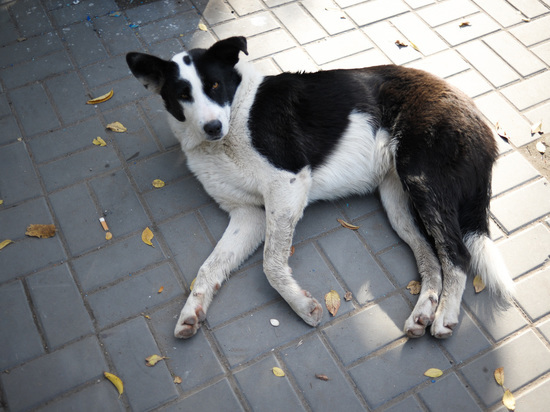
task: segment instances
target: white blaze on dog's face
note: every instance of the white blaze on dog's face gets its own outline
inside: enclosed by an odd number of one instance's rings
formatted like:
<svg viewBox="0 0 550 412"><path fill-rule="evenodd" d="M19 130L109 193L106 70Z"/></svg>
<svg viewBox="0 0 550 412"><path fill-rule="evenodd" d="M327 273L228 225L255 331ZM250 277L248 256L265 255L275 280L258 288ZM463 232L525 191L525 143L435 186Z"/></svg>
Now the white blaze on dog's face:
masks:
<svg viewBox="0 0 550 412"><path fill-rule="evenodd" d="M241 77L234 67L238 60L239 51L246 52L246 40L241 37L234 37L216 43L210 49L195 49L177 54L169 61L141 53L129 53L126 59L133 74L148 88L162 97L167 111L178 121L184 123L193 142L182 142L182 144L197 144L203 141L215 141L224 137L229 132L230 109L235 93L241 81Z"/></svg>

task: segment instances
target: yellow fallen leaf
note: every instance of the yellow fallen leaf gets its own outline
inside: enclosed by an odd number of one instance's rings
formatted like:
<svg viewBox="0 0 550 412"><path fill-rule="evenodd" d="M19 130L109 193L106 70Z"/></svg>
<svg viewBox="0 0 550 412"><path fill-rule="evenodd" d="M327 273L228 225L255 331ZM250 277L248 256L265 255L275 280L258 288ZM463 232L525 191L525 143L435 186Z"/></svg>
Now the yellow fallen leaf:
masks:
<svg viewBox="0 0 550 412"><path fill-rule="evenodd" d="M104 372L104 376L115 386L119 393L119 397L122 395L123 391L123 383L121 379L117 376L108 372Z"/></svg>
<svg viewBox="0 0 550 412"><path fill-rule="evenodd" d="M7 239L1 242L0 243L0 250L2 249L8 245L12 243L13 243L13 241L9 239Z"/></svg>
<svg viewBox="0 0 550 412"><path fill-rule="evenodd" d="M174 379L174 383L177 384L181 384L182 382L182 378L178 376L175 376Z"/></svg>
<svg viewBox="0 0 550 412"><path fill-rule="evenodd" d="M197 278L194 278L191 283L190 286L190 291L192 291L194 287L196 279Z"/></svg>
<svg viewBox="0 0 550 412"><path fill-rule="evenodd" d="M108 100L113 97L114 92L112 89L111 91L103 95L96 98L91 99L87 101L87 104L91 104L91 105L100 103L104 102Z"/></svg>
<svg viewBox="0 0 550 412"><path fill-rule="evenodd" d="M336 316L337 313L341 303L340 297L338 293L334 290L329 291L325 296L325 303L327 308L329 312L332 316Z"/></svg>
<svg viewBox="0 0 550 412"><path fill-rule="evenodd" d="M159 288L158 292L159 294L163 292L164 288L163 286Z"/></svg>
<svg viewBox="0 0 550 412"><path fill-rule="evenodd" d="M154 236L153 232L147 227L143 230L142 235L142 241L148 245L155 247L154 246L152 243L152 240Z"/></svg>
<svg viewBox="0 0 550 412"><path fill-rule="evenodd" d="M502 402L507 409L511 410L515 410L516 404L515 399L513 395L508 388L506 390L502 398Z"/></svg>
<svg viewBox="0 0 550 412"><path fill-rule="evenodd" d="M121 133L127 131L127 128L123 126L119 121L108 124L106 127L106 129Z"/></svg>
<svg viewBox="0 0 550 412"><path fill-rule="evenodd" d="M200 24L199 22L198 27L201 31L208 31L207 26L205 24L201 23Z"/></svg>
<svg viewBox="0 0 550 412"><path fill-rule="evenodd" d="M273 374L278 377L284 377L285 375L284 371L281 368L277 367L273 367L272 370Z"/></svg>
<svg viewBox="0 0 550 412"><path fill-rule="evenodd" d="M494 372L494 378L498 385L503 386L504 384L504 374L503 367L498 367Z"/></svg>
<svg viewBox="0 0 550 412"><path fill-rule="evenodd" d="M409 42L412 48L417 51L420 52L420 50L413 42Z"/></svg>
<svg viewBox="0 0 550 412"><path fill-rule="evenodd" d="M146 358L146 366L152 367L153 366L154 366L160 361L164 359L167 359L167 357L163 357L155 354Z"/></svg>
<svg viewBox="0 0 550 412"><path fill-rule="evenodd" d="M56 230L55 225L51 224L47 225L37 224L30 224L27 228L25 235L41 238L49 238L55 236Z"/></svg>
<svg viewBox="0 0 550 412"><path fill-rule="evenodd" d="M424 374L425 376L435 378L442 376L443 372L442 370L435 368L429 368Z"/></svg>
<svg viewBox="0 0 550 412"><path fill-rule="evenodd" d="M159 179L154 179L152 183L153 187L157 188L161 188L165 186L165 182Z"/></svg>
<svg viewBox="0 0 550 412"><path fill-rule="evenodd" d="M152 318L148 315L144 314L143 316L147 319L151 320L150 319Z"/></svg>
<svg viewBox="0 0 550 412"><path fill-rule="evenodd" d="M411 295L417 295L420 293L421 289L421 284L419 281L413 280L414 281L410 281L406 287L410 292Z"/></svg>
<svg viewBox="0 0 550 412"><path fill-rule="evenodd" d="M480 275L476 275L473 280L473 284L475 292L475 293L479 293L484 290L486 286L485 285Z"/></svg>
<svg viewBox="0 0 550 412"><path fill-rule="evenodd" d="M531 134L535 134L541 132L542 128L542 121L539 121L539 122L532 125L531 128Z"/></svg>
<svg viewBox="0 0 550 412"><path fill-rule="evenodd" d="M339 219L338 217L337 221L344 227L352 230L356 230L359 229L359 226L354 225L347 222L342 219Z"/></svg>
<svg viewBox="0 0 550 412"><path fill-rule="evenodd" d="M4 202L1 198L0 200L0 204L1 206Z"/></svg>
<svg viewBox="0 0 550 412"><path fill-rule="evenodd" d="M113 237L112 233L110 232L106 232L105 237L106 240L111 240Z"/></svg>
<svg viewBox="0 0 550 412"><path fill-rule="evenodd" d="M100 137L98 136L97 138L93 139L92 143L95 145L103 147L107 145L105 141Z"/></svg>

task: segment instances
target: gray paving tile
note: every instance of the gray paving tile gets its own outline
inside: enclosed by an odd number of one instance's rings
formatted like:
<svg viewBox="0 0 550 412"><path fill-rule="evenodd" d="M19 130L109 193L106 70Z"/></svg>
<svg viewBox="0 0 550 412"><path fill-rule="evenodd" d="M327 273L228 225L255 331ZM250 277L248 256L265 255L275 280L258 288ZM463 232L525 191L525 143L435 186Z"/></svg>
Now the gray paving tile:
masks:
<svg viewBox="0 0 550 412"><path fill-rule="evenodd" d="M241 16L255 12L263 9L262 3L258 0L230 0L229 3L234 10Z"/></svg>
<svg viewBox="0 0 550 412"><path fill-rule="evenodd" d="M386 248L401 242L401 240L393 230L384 212L380 212L355 222L359 227L358 231L366 240L372 251L376 253Z"/></svg>
<svg viewBox="0 0 550 412"><path fill-rule="evenodd" d="M326 33L318 24L314 19L309 16L299 4L294 3L278 8L273 11L276 16L298 41L302 44L310 42L325 37Z"/></svg>
<svg viewBox="0 0 550 412"><path fill-rule="evenodd" d="M502 25L505 27L508 27L518 23L522 23L522 17L520 13L512 6L504 0L477 0L476 3Z"/></svg>
<svg viewBox="0 0 550 412"><path fill-rule="evenodd" d="M113 17L108 15L94 19L94 26L100 39L101 39L105 48L109 54L113 55L124 54L132 50L138 51L142 49L142 47L136 36L135 31L129 27L128 21L123 16L117 17ZM138 8L125 11L128 16L129 13ZM156 2L152 4L159 4L164 5L167 3L161 2ZM142 14L142 18L149 15ZM129 21L133 21L131 17Z"/></svg>
<svg viewBox="0 0 550 412"><path fill-rule="evenodd" d="M114 0L103 0L100 2L80 2L76 4L63 2L62 0L48 0L46 5L48 10L51 10L50 14L59 26L63 26L80 21L86 21L88 16L92 19L94 17L105 14L118 9L118 8Z"/></svg>
<svg viewBox="0 0 550 412"><path fill-rule="evenodd" d="M10 92L10 96L15 110L22 124L22 126L27 135L32 135L36 133L48 131L57 128L60 124L43 87L39 84L33 84Z"/></svg>
<svg viewBox="0 0 550 412"><path fill-rule="evenodd" d="M522 155L517 152L514 152L507 156L500 157L495 164L493 169L492 190L493 197L499 195L506 191L521 185L539 176L537 171Z"/></svg>
<svg viewBox="0 0 550 412"><path fill-rule="evenodd" d="M304 0L302 3L307 10L323 27L328 33L332 35L346 31L354 27L353 25L346 15L335 9L334 3L329 0Z"/></svg>
<svg viewBox="0 0 550 412"><path fill-rule="evenodd" d="M550 270L546 269L529 276L517 283L517 295L516 300L531 319L535 320L549 313L550 311L550 303L548 302L548 298L550 291Z"/></svg>
<svg viewBox="0 0 550 412"><path fill-rule="evenodd" d="M3 8L0 12L0 44L4 45L15 41L18 37L18 33L15 25L10 16L7 8Z"/></svg>
<svg viewBox="0 0 550 412"><path fill-rule="evenodd" d="M375 0L350 7L346 11L347 13L358 26L362 26L404 13L410 11L406 4L401 0Z"/></svg>
<svg viewBox="0 0 550 412"><path fill-rule="evenodd" d="M412 280L420 280L420 275L419 275L415 258L410 248L406 244L402 244L393 247L387 251L378 256L383 265L397 282L400 287L404 287Z"/></svg>
<svg viewBox="0 0 550 412"><path fill-rule="evenodd" d="M510 29L510 33L520 40L525 46L530 46L548 39L549 35L548 28L548 24L550 21L550 15L533 21L528 24L523 24L516 27Z"/></svg>
<svg viewBox="0 0 550 412"><path fill-rule="evenodd" d="M420 391L419 395L423 402L427 405L430 410L443 410L451 412L472 411L480 411L484 410L474 400L472 396L453 372L433 384Z"/></svg>
<svg viewBox="0 0 550 412"><path fill-rule="evenodd" d="M389 57L394 64L402 65L421 58L423 56L411 47L398 47L394 42L404 36L392 25L386 21L382 22L366 26L363 30L368 36L381 50L385 55Z"/></svg>
<svg viewBox="0 0 550 412"><path fill-rule="evenodd" d="M486 93L492 90L492 87L489 82L482 77L479 73L472 69L465 72L460 73L456 75L446 79L448 82L457 87L469 96L469 97L474 98L481 95Z"/></svg>
<svg viewBox="0 0 550 412"><path fill-rule="evenodd" d="M77 153L40 166L39 171L44 181L46 189L49 192L62 188L88 178L105 173L111 169L117 169L121 166L117 154L111 145L104 147L95 146L89 141L89 149Z"/></svg>
<svg viewBox="0 0 550 412"><path fill-rule="evenodd" d="M365 196L354 196L339 200L334 203L338 204L342 208L347 217L352 220L356 219L365 215L372 212L382 209L382 206L377 196L375 195L367 195Z"/></svg>
<svg viewBox="0 0 550 412"><path fill-rule="evenodd" d="M196 0L192 3L194 3L198 11L206 20L211 25L223 22L235 18L227 4L221 0Z"/></svg>
<svg viewBox="0 0 550 412"><path fill-rule="evenodd" d="M89 87L96 88L103 85L128 76L130 72L125 59L125 53L132 51L143 51L140 46L132 47L134 46L130 45L124 49L124 55L114 57L92 64L80 69L81 74Z"/></svg>
<svg viewBox="0 0 550 412"><path fill-rule="evenodd" d="M534 53L547 64L550 60L550 43L542 43L542 44L532 47L531 50Z"/></svg>
<svg viewBox="0 0 550 412"><path fill-rule="evenodd" d="M537 327L541 334L549 341L550 341L550 320L546 320L548 321L543 322Z"/></svg>
<svg viewBox="0 0 550 412"><path fill-rule="evenodd" d="M131 160L130 171L138 186L141 191L147 191L151 190L153 180L160 179L169 184L178 179L191 174L186 165L186 160L182 151L177 148L171 151L162 153L157 156L151 157L139 162Z"/></svg>
<svg viewBox="0 0 550 412"><path fill-rule="evenodd" d="M83 22L81 23L75 24L63 30L64 38L69 49L78 66L84 66L106 58L108 55L102 43L98 37L94 27L90 22Z"/></svg>
<svg viewBox="0 0 550 412"><path fill-rule="evenodd" d="M121 399L118 398L118 394L112 384L105 380L101 380L77 392L50 403L37 409L39 412L71 412L75 410L83 410L87 407L92 408L98 408L95 410L118 411L124 411L125 409Z"/></svg>
<svg viewBox="0 0 550 412"><path fill-rule="evenodd" d="M174 375L182 378L182 382L179 386L183 391L187 391L211 380L222 376L224 372L221 364L215 354L210 342L206 339L202 328L190 339L185 340L177 339L173 336L174 329L185 299L180 299L151 315L150 325L154 329L156 340L162 353L169 358L165 360Z"/></svg>
<svg viewBox="0 0 550 412"><path fill-rule="evenodd" d="M417 16L411 13L407 13L393 18L391 21L395 26L405 37L408 41L414 43L419 49L423 55L427 56L447 49L448 47L446 43L435 33Z"/></svg>
<svg viewBox="0 0 550 412"><path fill-rule="evenodd" d="M499 25L492 19L484 13L479 13L468 17L469 26L460 26L460 21L451 22L438 27L434 30L446 41L453 46L455 46L497 31L499 29Z"/></svg>
<svg viewBox="0 0 550 412"><path fill-rule="evenodd" d="M52 53L52 52L63 49L61 41L55 32L50 32L43 35L31 38L21 42L17 42L0 48L0 60L2 67L7 67L13 65Z"/></svg>
<svg viewBox="0 0 550 412"><path fill-rule="evenodd" d="M3 91L0 95L0 116L8 116L12 114L11 109L7 100L6 95Z"/></svg>
<svg viewBox="0 0 550 412"><path fill-rule="evenodd" d="M321 65L333 60L348 56L366 50L370 49L374 46L368 39L368 38L358 31L352 31L341 35L318 41L306 46L306 50L316 63Z"/></svg>
<svg viewBox="0 0 550 412"><path fill-rule="evenodd" d="M0 377L6 394L7 405L12 410L23 410L38 406L58 395L75 388L84 383L93 379L99 379L107 368L100 345L95 337L90 337L32 361L20 367L11 370L9 374L4 374Z"/></svg>
<svg viewBox="0 0 550 412"><path fill-rule="evenodd" d="M2 227L2 236L13 240L25 238L26 227L33 222L39 222L42 224L49 224L54 223L44 198L41 197L10 208L0 209L0 227Z"/></svg>
<svg viewBox="0 0 550 412"><path fill-rule="evenodd" d="M529 410L533 411L544 410L550 401L550 381L547 380L532 387L531 387L525 392L518 396L515 396L516 402L516 410ZM502 405L495 411L502 412L509 410Z"/></svg>
<svg viewBox="0 0 550 412"><path fill-rule="evenodd" d="M125 13L131 21L141 24L150 22L162 19L168 16L192 10L193 6L189 0L184 0L176 3L170 2L153 2L135 7L126 10ZM123 18L119 17L115 20L123 20Z"/></svg>
<svg viewBox="0 0 550 412"><path fill-rule="evenodd" d="M382 301L378 304L356 314L325 329L324 332L330 344L342 361L344 365L348 365L394 341L404 336L403 326L411 311L410 305L399 295L395 295Z"/></svg>
<svg viewBox="0 0 550 412"><path fill-rule="evenodd" d="M92 322L85 307L79 291L74 282L66 264L33 275L27 278L27 282L32 300L37 310L37 316L42 326L47 344L50 349L54 349L64 344L80 337L94 332Z"/></svg>
<svg viewBox="0 0 550 412"><path fill-rule="evenodd" d="M343 58L324 65L322 65L322 70L343 69L347 69L362 68L366 66L372 66L390 64L391 62L383 53L376 49L373 49Z"/></svg>
<svg viewBox="0 0 550 412"><path fill-rule="evenodd" d="M292 346L284 350L282 354L284 361L296 380L311 409L317 411L330 411L339 410L344 404L347 411L364 411L364 408L343 374L318 336L315 335L303 341L301 345ZM316 378L315 374L324 374L331 380L325 381Z"/></svg>
<svg viewBox="0 0 550 412"><path fill-rule="evenodd" d="M347 229L341 229L325 237L321 238L318 242L331 263L345 282L356 300L361 304L374 300L392 291L394 287L361 242L353 232Z"/></svg>
<svg viewBox="0 0 550 412"><path fill-rule="evenodd" d="M52 27L46 14L46 13L41 4L31 0L25 0L12 4L9 8L14 17L17 22L20 31L23 36L30 36L51 31Z"/></svg>
<svg viewBox="0 0 550 412"><path fill-rule="evenodd" d="M389 408L385 409L386 412L418 412L425 410L420 406L418 402L413 396L409 396L404 400Z"/></svg>
<svg viewBox="0 0 550 412"><path fill-rule="evenodd" d="M371 358L353 368L349 372L361 392L371 408L376 408L398 395L431 378L427 378L422 374L429 368L437 368L445 371L451 366L434 341L429 339L419 339L411 340L384 353L379 356ZM399 371L397 377L394 371ZM388 381L393 383L388 385Z"/></svg>
<svg viewBox="0 0 550 412"><path fill-rule="evenodd" d="M114 94L112 98L105 102L94 106L103 112L107 112L115 108L128 104L128 102L140 99L140 98L149 96L151 93L145 89L139 81L132 76L112 83L108 86L101 86L92 90L89 97L95 97L100 96L108 92L112 89L114 90ZM88 96L84 99L84 100L88 100Z"/></svg>
<svg viewBox="0 0 550 412"><path fill-rule="evenodd" d="M318 235L326 231L339 227L340 225L336 220L340 215L332 202L319 202L306 207L302 219L297 223L293 239L293 243L297 243Z"/></svg>
<svg viewBox="0 0 550 412"><path fill-rule="evenodd" d="M469 69L470 67L455 50L448 50L435 54L422 60L418 60L407 65L411 67L427 71L442 78L446 78Z"/></svg>
<svg viewBox="0 0 550 412"><path fill-rule="evenodd" d="M87 299L99 327L104 328L128 317L148 310L167 302L177 296L182 295L183 291L178 283L174 274L169 265L165 264L137 275L133 274L114 286L87 295ZM162 287L162 293L157 292Z"/></svg>
<svg viewBox="0 0 550 412"><path fill-rule="evenodd" d="M283 30L276 30L247 39L248 43L249 59L252 60L268 56L275 53L295 47L296 44L292 38Z"/></svg>
<svg viewBox="0 0 550 412"><path fill-rule="evenodd" d="M502 394L502 388L495 384L493 374L494 370L500 367L504 368L506 380L504 384L513 392L518 388L546 373L550 368L550 356L548 349L531 330L516 337L465 366L461 370L469 384L469 387L473 389L484 403L485 408L500 401Z"/></svg>
<svg viewBox="0 0 550 412"><path fill-rule="evenodd" d="M179 143L173 134L168 124L167 118L168 114L164 108L164 106L160 97L155 95L150 97L144 101L140 102L140 106L143 108L145 115L151 126L153 131L161 142L165 149L174 147L177 144L179 148Z"/></svg>
<svg viewBox="0 0 550 412"><path fill-rule="evenodd" d="M166 39L179 37L181 35L193 32L197 27L200 22L200 16L194 11L192 11L171 17L152 23L140 25L136 30L140 37L147 43L155 43ZM134 20L133 24L138 24Z"/></svg>
<svg viewBox="0 0 550 412"><path fill-rule="evenodd" d="M245 17L237 20L233 20L219 25L213 28L214 33L221 39L222 39L237 35L248 37L261 33L276 29L280 26L271 13L267 12L261 12L248 17ZM248 49L249 53L252 49L249 45Z"/></svg>
<svg viewBox="0 0 550 412"><path fill-rule="evenodd" d="M286 377L279 378L274 375L272 371L272 367L283 367L273 355L271 355L266 358L234 374L239 386L252 410L272 411L274 412L282 410L301 411L305 410L299 398Z"/></svg>
<svg viewBox="0 0 550 412"><path fill-rule="evenodd" d="M101 337L114 365L116 372L110 370L124 381L124 390L130 407L135 410L148 410L159 406L171 400L175 399L178 395L173 379L167 367L165 362L161 361L153 367L146 367L145 358L154 354L163 355L159 350L144 318L138 317L101 333Z"/></svg>
<svg viewBox="0 0 550 412"><path fill-rule="evenodd" d="M524 15L529 18L531 18L547 13L548 9L544 5L539 2L530 0L524 1L510 0L510 3L520 11Z"/></svg>
<svg viewBox="0 0 550 412"><path fill-rule="evenodd" d="M0 318L0 343L2 347L0 354L0 369L3 370L13 367L31 359L44 353L44 349L42 343L39 333L34 323L33 315L27 301L24 289L22 283L18 281L0 286L0 313L4 314Z"/></svg>
<svg viewBox="0 0 550 412"><path fill-rule="evenodd" d="M435 27L469 15L477 13L479 10L475 5L475 3L465 0L451 0L445 2L433 4L418 11L419 16L429 24L430 26Z"/></svg>
<svg viewBox="0 0 550 412"><path fill-rule="evenodd" d="M518 85L512 85L502 90L503 95L509 99L517 108L519 110L524 110L529 107L537 104L545 100L550 92L550 72L544 72L544 73L533 76L528 79L523 81Z"/></svg>
<svg viewBox="0 0 550 412"><path fill-rule="evenodd" d="M212 385L199 392L176 403L162 409L163 412L192 411L198 410L223 411L244 411L243 408L227 380L228 379L224 379Z"/></svg>

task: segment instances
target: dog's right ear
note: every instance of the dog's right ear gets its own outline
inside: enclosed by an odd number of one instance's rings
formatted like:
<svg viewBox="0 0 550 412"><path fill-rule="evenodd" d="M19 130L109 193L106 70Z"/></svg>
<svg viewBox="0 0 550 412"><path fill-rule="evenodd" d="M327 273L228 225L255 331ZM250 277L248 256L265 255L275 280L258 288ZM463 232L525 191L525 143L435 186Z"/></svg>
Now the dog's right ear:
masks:
<svg viewBox="0 0 550 412"><path fill-rule="evenodd" d="M166 79L166 74L169 69L170 62L164 60L154 56L137 52L131 52L126 55L127 63L133 75L149 90L155 93L159 94Z"/></svg>

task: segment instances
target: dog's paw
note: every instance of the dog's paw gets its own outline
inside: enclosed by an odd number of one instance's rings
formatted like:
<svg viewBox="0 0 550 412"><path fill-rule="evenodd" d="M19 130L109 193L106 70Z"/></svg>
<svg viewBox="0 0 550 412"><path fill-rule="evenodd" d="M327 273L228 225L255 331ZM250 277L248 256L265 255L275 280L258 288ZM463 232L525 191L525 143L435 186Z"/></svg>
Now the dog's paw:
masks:
<svg viewBox="0 0 550 412"><path fill-rule="evenodd" d="M458 323L458 312L444 309L437 311L434 321L431 328L431 334L435 337L441 339L449 338L452 334L454 329Z"/></svg>
<svg viewBox="0 0 550 412"><path fill-rule="evenodd" d="M184 307L181 313L174 331L174 336L177 338L187 339L195 335L200 327L202 322L205 320L206 316L200 305L193 311L189 311Z"/></svg>
<svg viewBox="0 0 550 412"><path fill-rule="evenodd" d="M306 290L302 290L301 292L303 296L301 296L298 303L295 307L296 312L309 326L316 327L320 323L323 313L323 309L319 302Z"/></svg>
<svg viewBox="0 0 550 412"><path fill-rule="evenodd" d="M425 332L426 327L430 325L434 321L436 309L438 304L438 299L437 294L432 291L429 291L424 294L421 294L416 305L408 319L405 321L404 331L410 338L417 338L423 336Z"/></svg>

